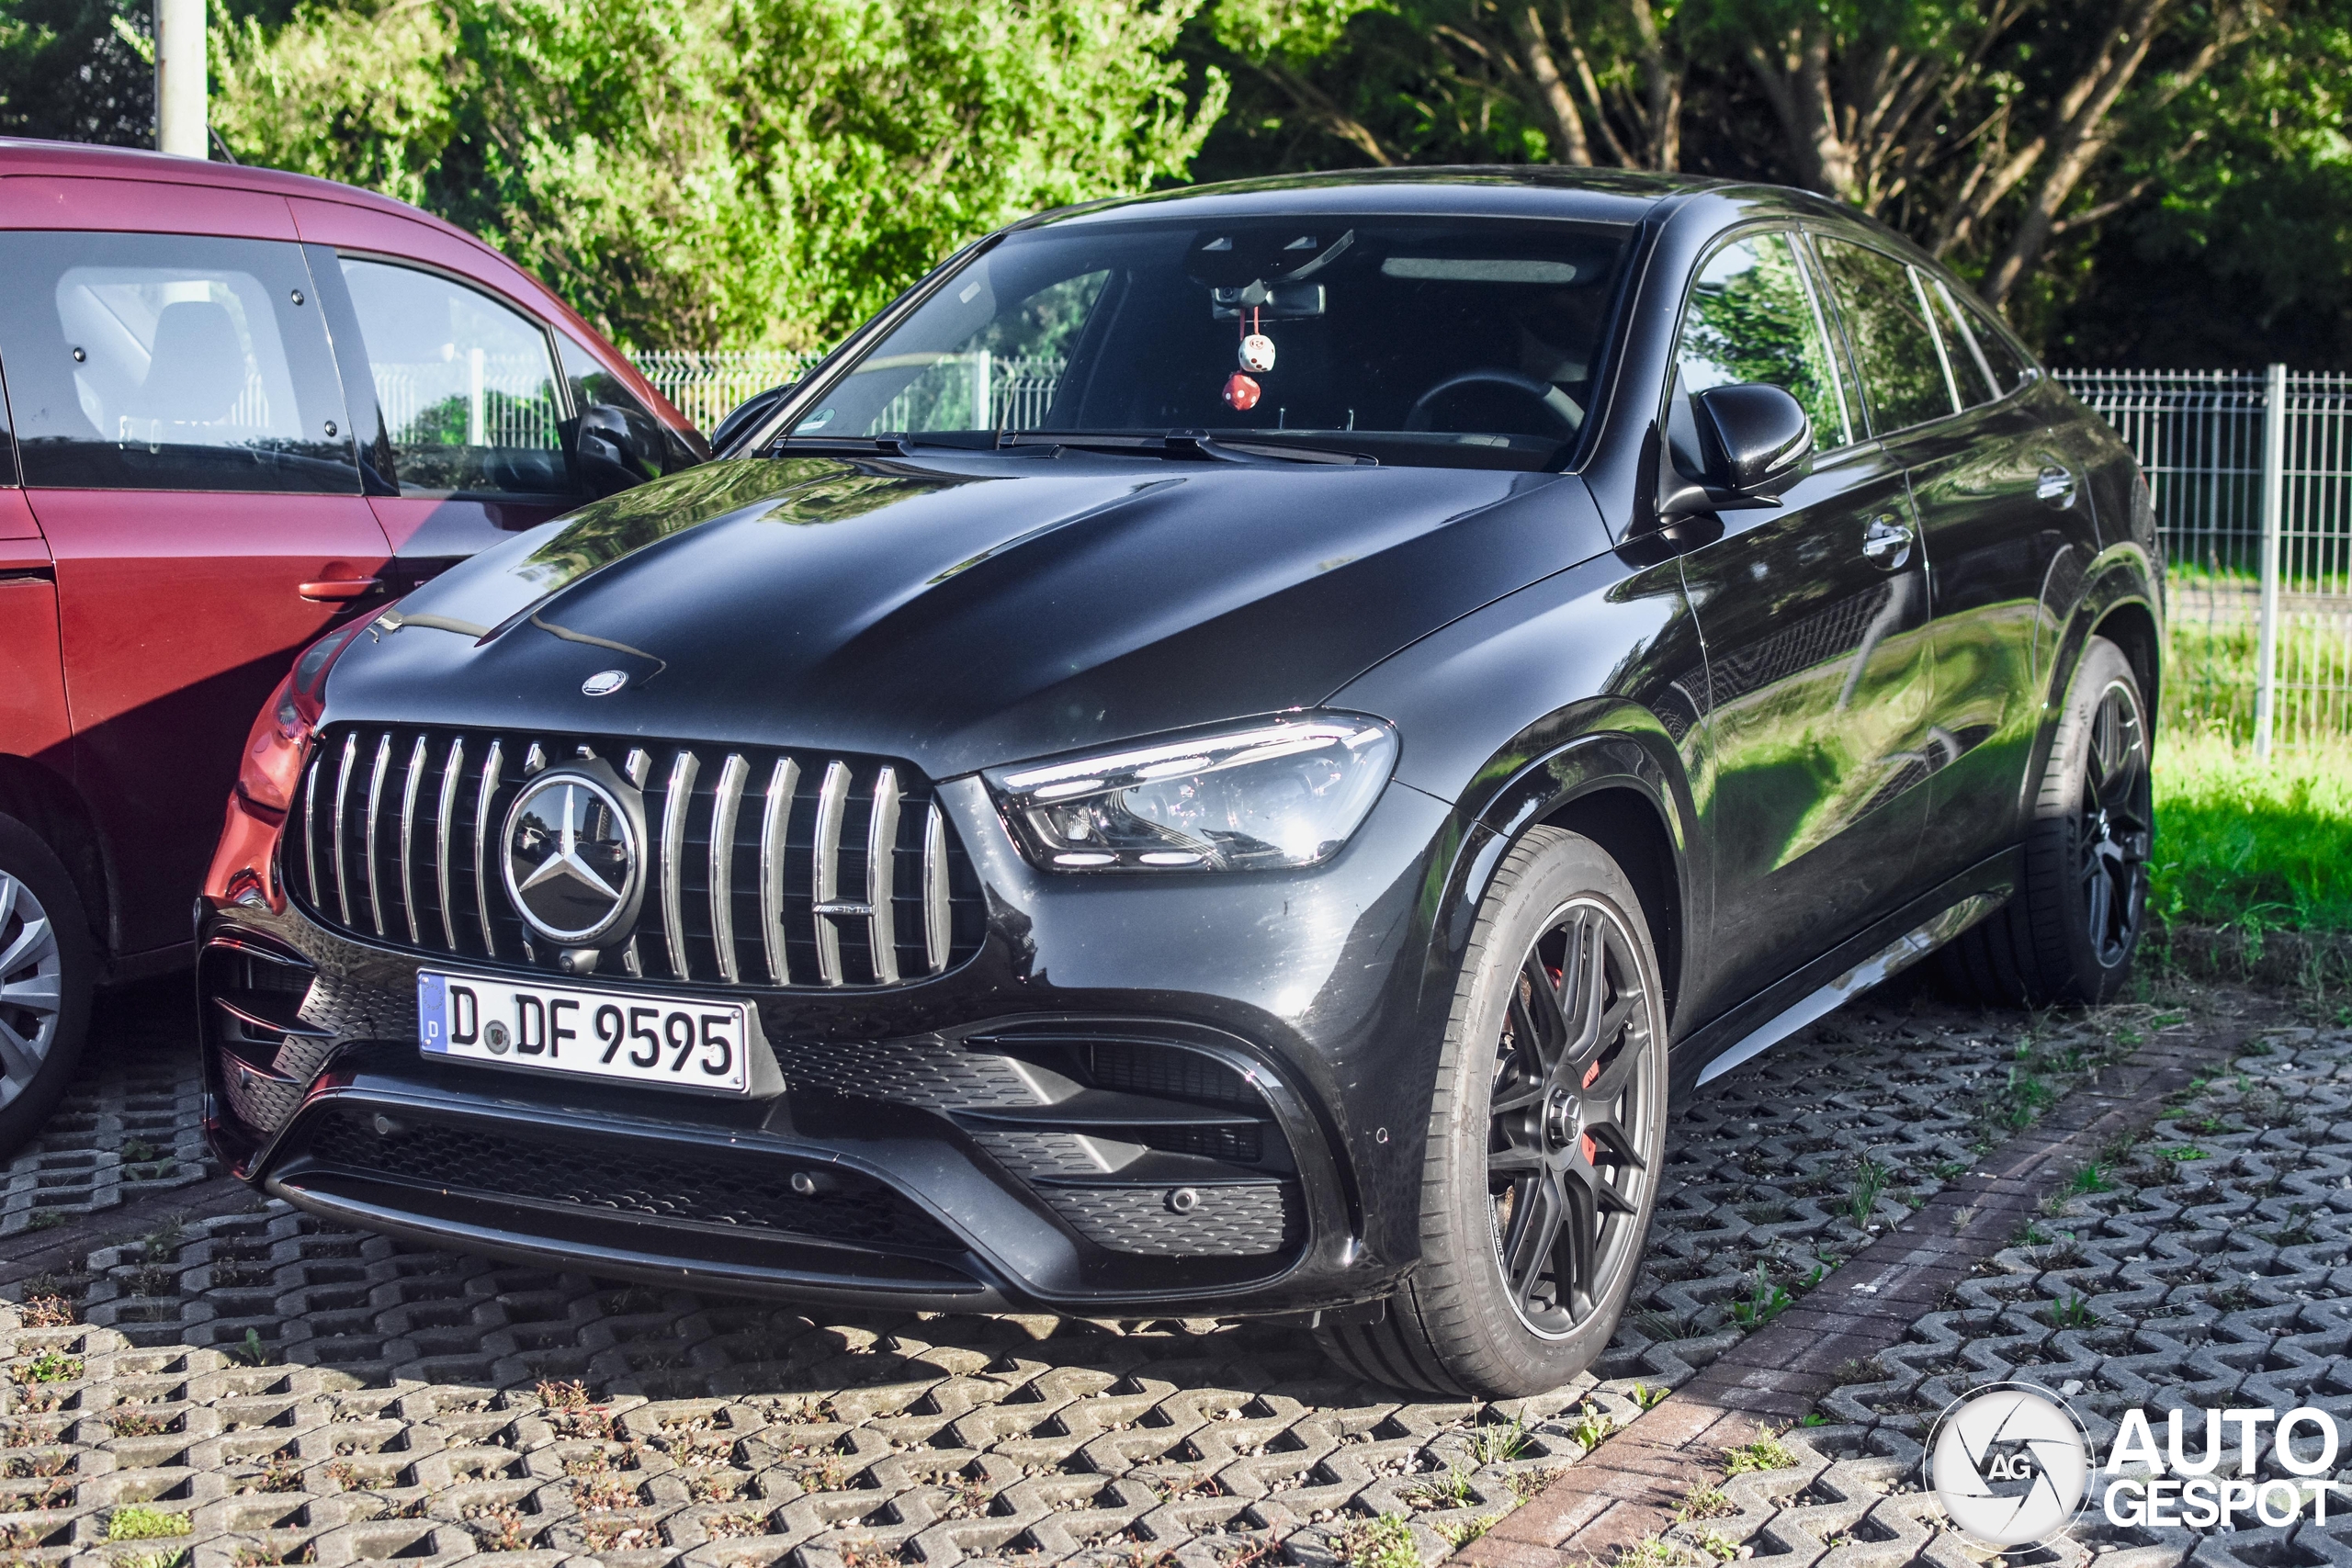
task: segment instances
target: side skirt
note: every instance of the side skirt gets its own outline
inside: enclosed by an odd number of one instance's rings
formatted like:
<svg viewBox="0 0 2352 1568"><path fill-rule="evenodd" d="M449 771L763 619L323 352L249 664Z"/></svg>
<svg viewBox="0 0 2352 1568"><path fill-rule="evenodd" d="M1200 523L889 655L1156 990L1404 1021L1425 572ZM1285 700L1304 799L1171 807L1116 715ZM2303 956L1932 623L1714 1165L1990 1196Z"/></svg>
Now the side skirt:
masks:
<svg viewBox="0 0 2352 1568"><path fill-rule="evenodd" d="M1981 863L1792 976L1705 1025L1677 1044L1674 1080L1679 1088L1694 1088L1731 1071L1853 998L1905 970L2003 906L2015 891L2016 853L2012 850ZM1694 1075L1682 1063L1702 1063Z"/></svg>

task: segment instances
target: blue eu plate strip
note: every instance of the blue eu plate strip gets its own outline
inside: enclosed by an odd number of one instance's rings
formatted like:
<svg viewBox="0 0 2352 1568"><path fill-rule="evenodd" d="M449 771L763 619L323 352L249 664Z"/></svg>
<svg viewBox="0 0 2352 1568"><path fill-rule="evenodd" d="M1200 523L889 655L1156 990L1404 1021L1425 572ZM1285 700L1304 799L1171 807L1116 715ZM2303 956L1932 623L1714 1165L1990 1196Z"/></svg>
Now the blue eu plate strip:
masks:
<svg viewBox="0 0 2352 1568"><path fill-rule="evenodd" d="M443 976L421 971L418 976L421 1046L424 1051L445 1053L448 1052L446 1015L447 981Z"/></svg>

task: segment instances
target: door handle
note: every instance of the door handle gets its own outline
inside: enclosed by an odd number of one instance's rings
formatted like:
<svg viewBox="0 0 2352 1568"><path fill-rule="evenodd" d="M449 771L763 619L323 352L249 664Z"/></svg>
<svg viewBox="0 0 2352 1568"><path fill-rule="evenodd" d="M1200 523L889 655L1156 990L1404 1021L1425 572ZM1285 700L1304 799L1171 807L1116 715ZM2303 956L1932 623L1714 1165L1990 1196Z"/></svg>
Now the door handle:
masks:
<svg viewBox="0 0 2352 1568"><path fill-rule="evenodd" d="M354 600L373 592L381 587L381 580L374 577L307 581L298 584L298 592L303 599L319 603L329 603Z"/></svg>
<svg viewBox="0 0 2352 1568"><path fill-rule="evenodd" d="M2075 489L2075 479L2072 472L2064 467L2052 464L2042 467L2038 474L2035 492L2037 499L2057 509L2064 509L2072 505Z"/></svg>
<svg viewBox="0 0 2352 1568"><path fill-rule="evenodd" d="M1872 519L1867 527L1861 551L1865 559L1885 570L1896 570L1906 562L1915 540L1913 529L1890 515Z"/></svg>

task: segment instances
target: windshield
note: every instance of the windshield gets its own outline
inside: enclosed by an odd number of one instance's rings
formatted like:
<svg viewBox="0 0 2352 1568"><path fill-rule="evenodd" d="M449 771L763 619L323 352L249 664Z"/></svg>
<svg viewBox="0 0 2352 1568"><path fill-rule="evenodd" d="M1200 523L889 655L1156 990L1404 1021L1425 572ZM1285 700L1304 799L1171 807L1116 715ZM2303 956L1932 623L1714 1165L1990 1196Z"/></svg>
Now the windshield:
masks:
<svg viewBox="0 0 2352 1568"><path fill-rule="evenodd" d="M1251 220L1223 225L1089 224L1014 233L953 276L903 322L839 372L789 432L795 437L915 435L984 446L1021 435L1164 436L1172 433L1354 449L1391 461L1542 468L1576 443L1589 408L1627 231L1590 224L1461 219L1319 218L1309 220Z"/></svg>

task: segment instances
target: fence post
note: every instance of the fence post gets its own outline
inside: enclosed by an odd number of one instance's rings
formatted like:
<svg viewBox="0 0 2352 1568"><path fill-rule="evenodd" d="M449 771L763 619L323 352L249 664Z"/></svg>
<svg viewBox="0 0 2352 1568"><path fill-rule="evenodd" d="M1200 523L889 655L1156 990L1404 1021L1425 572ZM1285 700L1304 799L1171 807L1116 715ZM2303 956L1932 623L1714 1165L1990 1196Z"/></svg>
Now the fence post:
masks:
<svg viewBox="0 0 2352 1568"><path fill-rule="evenodd" d="M2267 367L2262 476L2259 623L2254 742L2256 760L2267 761L2271 753L2276 722L2276 685L2279 606L2280 547L2283 519L2287 404L2287 377L2285 365L2274 362Z"/></svg>

